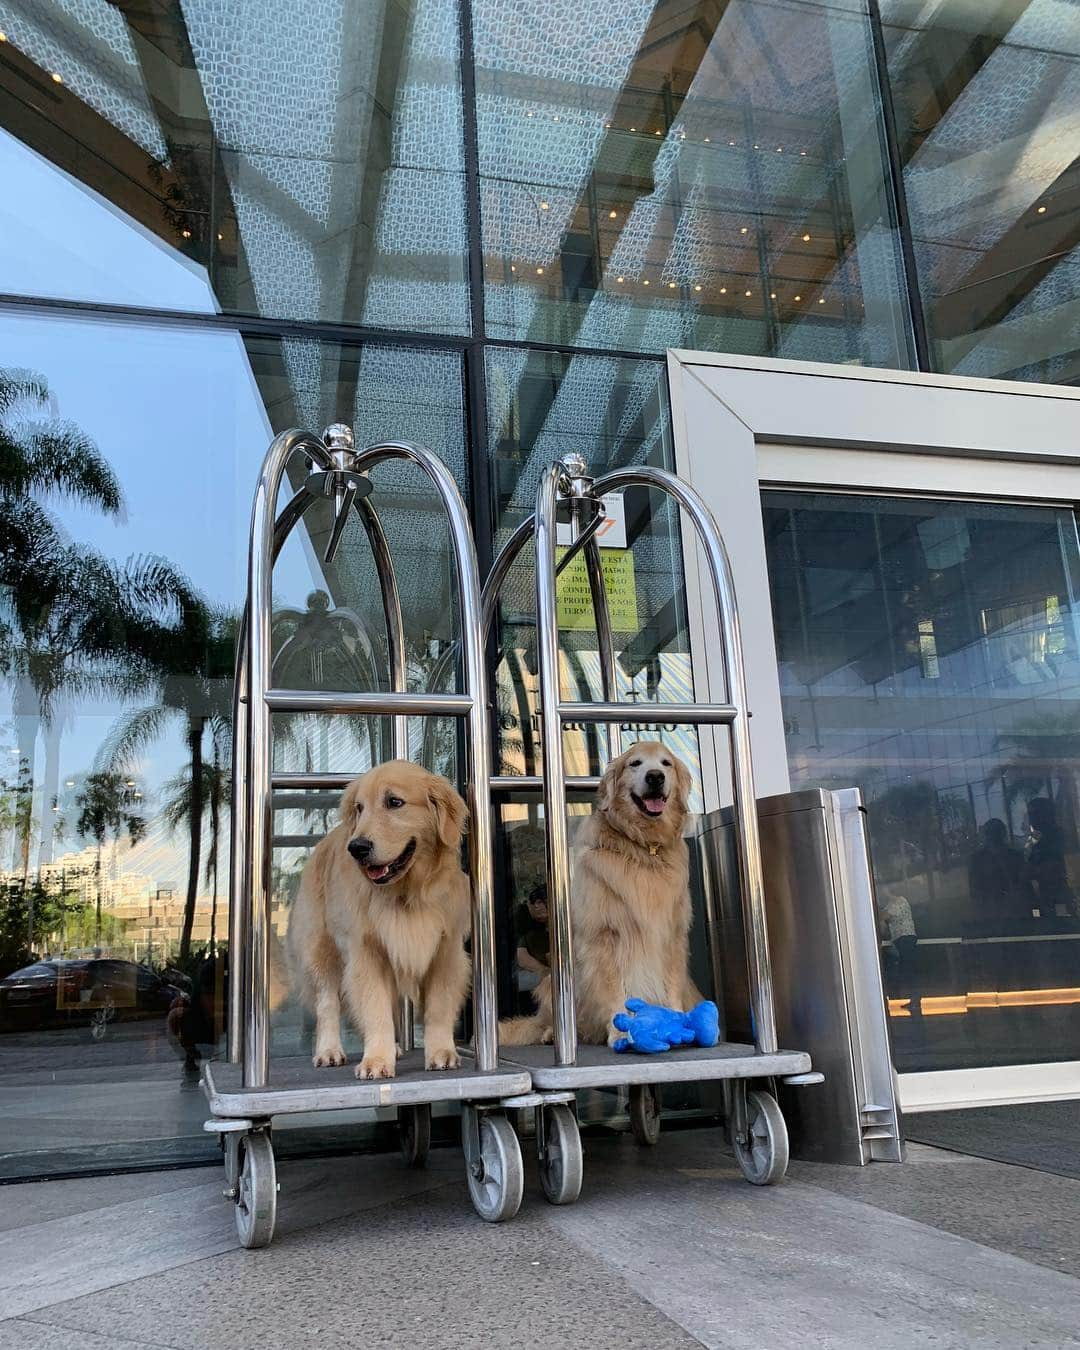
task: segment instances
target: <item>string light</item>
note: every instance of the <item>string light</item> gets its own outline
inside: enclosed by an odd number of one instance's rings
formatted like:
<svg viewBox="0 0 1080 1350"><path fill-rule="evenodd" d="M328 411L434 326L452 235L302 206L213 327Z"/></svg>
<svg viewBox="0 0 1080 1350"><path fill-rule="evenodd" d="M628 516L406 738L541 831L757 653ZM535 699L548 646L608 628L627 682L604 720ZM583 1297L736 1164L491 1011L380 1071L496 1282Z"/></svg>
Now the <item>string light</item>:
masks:
<svg viewBox="0 0 1080 1350"><path fill-rule="evenodd" d="M694 289L696 292L700 292L702 290L702 286L699 284L695 284Z"/></svg>
<svg viewBox="0 0 1080 1350"><path fill-rule="evenodd" d="M727 288L723 286L721 287L720 288L720 294L722 295L727 293Z"/></svg>
<svg viewBox="0 0 1080 1350"><path fill-rule="evenodd" d="M650 283L649 279L645 279L643 282L644 287L645 286L649 286L651 284Z"/></svg>
<svg viewBox="0 0 1080 1350"><path fill-rule="evenodd" d="M619 275L616 280L619 284L623 283L625 279L624 276Z"/></svg>
<svg viewBox="0 0 1080 1350"><path fill-rule="evenodd" d="M1047 209L1045 205L1040 205L1037 209L1037 214L1044 214Z"/></svg>
<svg viewBox="0 0 1080 1350"><path fill-rule="evenodd" d="M58 73L54 72L51 75L51 79L57 84L62 84L63 82L62 76Z"/></svg>
<svg viewBox="0 0 1080 1350"><path fill-rule="evenodd" d="M185 229L181 232L183 238L188 239L192 237L191 230Z"/></svg>
<svg viewBox="0 0 1080 1350"><path fill-rule="evenodd" d="M536 267L536 272L538 275L542 275L545 269L541 266Z"/></svg>
<svg viewBox="0 0 1080 1350"><path fill-rule="evenodd" d="M811 242L811 235L808 233L804 233L802 237L803 242Z"/></svg>
<svg viewBox="0 0 1080 1350"><path fill-rule="evenodd" d="M818 300L819 305L824 305L825 303L825 299L826 298L822 297Z"/></svg>
<svg viewBox="0 0 1080 1350"><path fill-rule="evenodd" d="M735 147L736 143L735 140L729 140L728 144L730 148L731 147Z"/></svg>
<svg viewBox="0 0 1080 1350"><path fill-rule="evenodd" d="M630 127L630 129L629 129L631 133L636 133L636 128L634 127Z"/></svg>
<svg viewBox="0 0 1080 1350"><path fill-rule="evenodd" d="M512 273L516 273L516 265L511 264L511 271Z"/></svg>
<svg viewBox="0 0 1080 1350"><path fill-rule="evenodd" d="M801 156L804 157L808 154L806 150L803 150L799 152Z"/></svg>
<svg viewBox="0 0 1080 1350"><path fill-rule="evenodd" d="M532 110L528 110L526 114L527 118L532 118L534 117L534 113Z"/></svg>
<svg viewBox="0 0 1080 1350"><path fill-rule="evenodd" d="M613 210L609 211L609 219L617 219L617 211L613 209Z"/></svg>
<svg viewBox="0 0 1080 1350"><path fill-rule="evenodd" d="M669 289L673 289L676 287L676 283L672 281L668 283L668 287Z"/></svg>
<svg viewBox="0 0 1080 1350"><path fill-rule="evenodd" d="M801 301L801 296L799 295L794 295L794 300L796 303Z"/></svg>
<svg viewBox="0 0 1080 1350"><path fill-rule="evenodd" d="M545 211L549 209L549 203L546 201L540 201L540 209Z"/></svg>
<svg viewBox="0 0 1080 1350"><path fill-rule="evenodd" d="M776 149L777 154L778 153L783 153L783 147L779 145Z"/></svg>
<svg viewBox="0 0 1080 1350"><path fill-rule="evenodd" d="M771 292L770 295L770 299L774 300L777 298L777 294L775 292Z"/></svg>
<svg viewBox="0 0 1080 1350"><path fill-rule="evenodd" d="M660 136L662 135L662 131L658 129L654 131L654 135L656 136Z"/></svg>
<svg viewBox="0 0 1080 1350"><path fill-rule="evenodd" d="M748 227L744 226L740 230L740 235L746 235L748 232Z"/></svg>
<svg viewBox="0 0 1080 1350"><path fill-rule="evenodd" d="M744 293L744 294L746 298L750 298L752 294L751 290L747 289Z"/></svg>
<svg viewBox="0 0 1080 1350"><path fill-rule="evenodd" d="M6 33L0 30L0 42L7 42L7 37Z"/></svg>
<svg viewBox="0 0 1080 1350"><path fill-rule="evenodd" d="M710 141L710 137L706 136L704 139L704 143L709 145Z"/></svg>

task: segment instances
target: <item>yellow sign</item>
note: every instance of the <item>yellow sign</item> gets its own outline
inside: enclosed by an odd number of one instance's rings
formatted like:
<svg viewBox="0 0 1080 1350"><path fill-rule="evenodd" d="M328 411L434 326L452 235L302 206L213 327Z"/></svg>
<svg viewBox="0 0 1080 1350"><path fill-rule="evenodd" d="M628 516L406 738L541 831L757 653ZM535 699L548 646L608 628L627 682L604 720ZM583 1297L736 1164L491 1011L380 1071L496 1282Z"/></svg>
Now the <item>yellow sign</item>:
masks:
<svg viewBox="0 0 1080 1350"><path fill-rule="evenodd" d="M631 550L606 548L600 551L601 560L606 586L611 626L614 632L637 633L639 626L635 575ZM584 556L579 552L557 579L557 617L559 628L565 630L593 630L594 615ZM560 558L567 550L559 549Z"/></svg>

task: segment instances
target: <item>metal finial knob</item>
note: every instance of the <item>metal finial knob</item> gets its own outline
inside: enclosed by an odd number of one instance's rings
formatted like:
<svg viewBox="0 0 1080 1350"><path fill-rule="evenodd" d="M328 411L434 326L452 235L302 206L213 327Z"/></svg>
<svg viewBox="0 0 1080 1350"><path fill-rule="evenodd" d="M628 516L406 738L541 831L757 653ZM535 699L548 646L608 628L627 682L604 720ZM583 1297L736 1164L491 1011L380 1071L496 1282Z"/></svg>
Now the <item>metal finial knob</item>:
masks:
<svg viewBox="0 0 1080 1350"><path fill-rule="evenodd" d="M582 478L588 476L588 466L583 456L578 453L574 452L563 457L562 463L568 475L573 478Z"/></svg>
<svg viewBox="0 0 1080 1350"><path fill-rule="evenodd" d="M328 450L345 450L352 451L355 447L355 443L353 431L349 425L342 423L335 423L328 426L323 433L323 440Z"/></svg>

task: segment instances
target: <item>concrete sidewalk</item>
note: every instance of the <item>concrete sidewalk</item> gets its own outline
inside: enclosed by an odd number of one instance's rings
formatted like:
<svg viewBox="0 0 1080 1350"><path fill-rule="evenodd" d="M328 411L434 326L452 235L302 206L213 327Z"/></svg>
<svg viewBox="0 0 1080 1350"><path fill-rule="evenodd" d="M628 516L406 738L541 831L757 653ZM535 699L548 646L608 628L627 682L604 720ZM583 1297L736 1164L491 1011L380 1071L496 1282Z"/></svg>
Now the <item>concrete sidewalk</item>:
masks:
<svg viewBox="0 0 1080 1350"><path fill-rule="evenodd" d="M136 1350L150 1346L190 1350L297 1350L302 1347L588 1346L588 1350L658 1350L699 1345L759 1350L789 1345L911 1350L921 1347L1080 1347L1080 1181L914 1145L904 1167L881 1164L859 1170L795 1163L787 1183L760 1191L743 1182L713 1129L666 1134L657 1150L641 1151L627 1139L586 1141L586 1184L579 1204L560 1210L545 1205L531 1174L522 1211L509 1225L487 1227L470 1210L458 1151L437 1150L426 1172L410 1173L390 1156L282 1163L278 1235L266 1252L239 1251L220 1172L203 1170L0 1187L0 1349L5 1350Z"/></svg>

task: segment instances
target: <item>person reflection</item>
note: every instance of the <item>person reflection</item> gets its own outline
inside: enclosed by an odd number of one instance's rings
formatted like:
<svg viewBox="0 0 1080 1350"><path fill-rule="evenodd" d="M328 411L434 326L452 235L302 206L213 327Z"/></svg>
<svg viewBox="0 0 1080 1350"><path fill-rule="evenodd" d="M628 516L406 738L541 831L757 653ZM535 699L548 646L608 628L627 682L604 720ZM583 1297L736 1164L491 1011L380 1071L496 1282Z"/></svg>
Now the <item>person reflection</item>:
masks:
<svg viewBox="0 0 1080 1350"><path fill-rule="evenodd" d="M918 993L916 986L917 936L910 903L896 884L886 884L878 888L877 896L879 936L884 982L887 996L891 998L905 998L910 1000L910 1013L917 1013Z"/></svg>
<svg viewBox="0 0 1080 1350"><path fill-rule="evenodd" d="M970 910L965 937L1014 935L1018 926L1031 917L1032 893L1024 857L1010 845L1008 828L1003 820L992 816L980 827L978 843L969 860L968 871Z"/></svg>
<svg viewBox="0 0 1080 1350"><path fill-rule="evenodd" d="M518 973L518 990L523 995L535 988L543 976L548 973L550 962L550 936L548 924L547 884L538 884L529 892L526 903L518 907L515 919L515 929L517 936L516 961ZM524 999L527 1003L531 1008L531 1000Z"/></svg>
<svg viewBox="0 0 1080 1350"><path fill-rule="evenodd" d="M1066 864L1063 833L1057 822L1054 804L1050 798L1040 797L1029 801L1027 806L1028 834L1024 849L1028 880L1034 897L1032 912L1041 921L1075 917L1077 910L1076 901L1070 886Z"/></svg>

